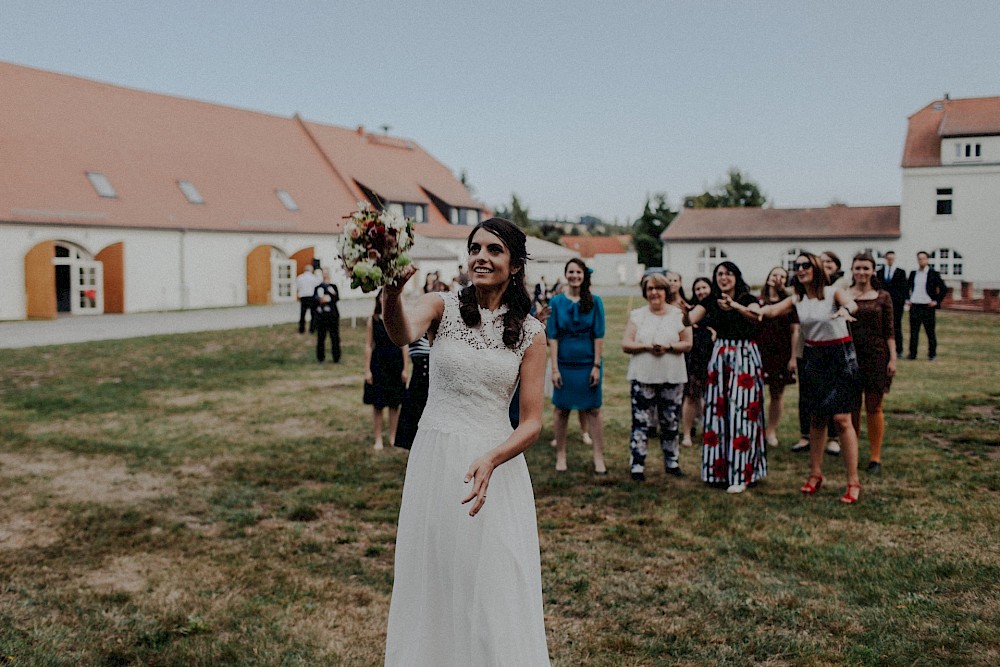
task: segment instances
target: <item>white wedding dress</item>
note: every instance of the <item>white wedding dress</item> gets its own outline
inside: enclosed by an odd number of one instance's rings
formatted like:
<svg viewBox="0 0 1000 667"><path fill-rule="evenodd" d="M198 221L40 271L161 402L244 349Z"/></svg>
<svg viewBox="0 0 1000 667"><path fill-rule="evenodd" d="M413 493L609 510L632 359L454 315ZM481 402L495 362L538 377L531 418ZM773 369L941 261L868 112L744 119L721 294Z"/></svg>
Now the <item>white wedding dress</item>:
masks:
<svg viewBox="0 0 1000 667"><path fill-rule="evenodd" d="M483 324L473 329L463 323L456 294L440 293L445 309L430 354L429 396L409 457L400 510L395 557L395 577L388 622L385 665L413 667L532 667L549 665L543 616L539 549L533 493L525 458L521 454L494 469L485 505L474 518L468 515L471 504L459 504L472 487L463 480L473 460L504 441L511 432L507 408L517 383L522 355L543 326L531 316L525 320L523 341L515 351L505 347L502 340L504 306L495 312L480 308Z"/></svg>

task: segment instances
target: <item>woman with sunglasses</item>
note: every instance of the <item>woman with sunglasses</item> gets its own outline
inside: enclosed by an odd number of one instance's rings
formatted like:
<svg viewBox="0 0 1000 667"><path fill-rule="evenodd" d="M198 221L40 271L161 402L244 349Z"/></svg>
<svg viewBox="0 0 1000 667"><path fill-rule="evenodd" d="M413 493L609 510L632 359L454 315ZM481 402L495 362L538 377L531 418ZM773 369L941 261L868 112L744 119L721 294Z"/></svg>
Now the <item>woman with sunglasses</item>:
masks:
<svg viewBox="0 0 1000 667"><path fill-rule="evenodd" d="M860 496L861 487L858 475L858 442L851 415L859 399L858 364L855 349L847 326L859 308L847 290L830 285L820 257L804 252L796 260L794 267L796 274L795 294L778 303L765 306L761 309L761 317L780 317L794 310L799 321L799 330L804 343L803 366L799 371L803 403L811 414L810 443L810 475L800 491L808 495L815 494L823 484L822 464L827 433L827 420L831 415L840 433L842 454L847 472L847 490L840 500L847 504L856 503Z"/></svg>
<svg viewBox="0 0 1000 667"><path fill-rule="evenodd" d="M724 261L713 270L712 294L685 314L684 325L693 325L703 321L717 333L708 367L704 410L702 480L712 485L725 487L729 493L741 493L749 486L764 478L767 473L764 432L762 361L755 339L760 307L743 279L740 269L732 262Z"/></svg>

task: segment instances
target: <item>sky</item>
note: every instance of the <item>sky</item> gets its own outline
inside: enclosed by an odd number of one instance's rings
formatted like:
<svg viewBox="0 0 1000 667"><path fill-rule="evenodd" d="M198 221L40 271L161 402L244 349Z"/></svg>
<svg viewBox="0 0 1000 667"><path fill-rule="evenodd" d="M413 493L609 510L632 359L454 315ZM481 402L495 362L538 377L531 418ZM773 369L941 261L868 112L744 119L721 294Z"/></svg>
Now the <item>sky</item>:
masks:
<svg viewBox="0 0 1000 667"><path fill-rule="evenodd" d="M464 171L478 198L491 208L509 205L514 193L534 218L576 219L585 214L624 223L639 215L648 196L663 192L676 209L684 197L716 186L733 166L759 184L774 207L899 204L901 193L901 160L907 117L947 93L953 98L1000 96L1000 3L995 0L843 0L829 4L797 1L511 0L499 3L452 0L421 1L179 0L148 2L101 0L0 0L0 60L134 88L352 128L358 126L413 139L457 174Z"/></svg>

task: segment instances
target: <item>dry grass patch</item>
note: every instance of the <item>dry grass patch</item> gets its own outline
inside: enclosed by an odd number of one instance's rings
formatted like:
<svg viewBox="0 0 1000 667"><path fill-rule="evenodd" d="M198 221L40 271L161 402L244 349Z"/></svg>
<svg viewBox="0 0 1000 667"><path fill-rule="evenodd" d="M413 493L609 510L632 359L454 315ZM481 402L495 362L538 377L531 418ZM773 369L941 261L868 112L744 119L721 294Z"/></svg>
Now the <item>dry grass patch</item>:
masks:
<svg viewBox="0 0 1000 667"><path fill-rule="evenodd" d="M30 454L23 452L0 453L0 477L11 478L32 478L31 485L35 492L61 501L88 502L107 504L130 504L143 500L175 495L176 491L174 481L171 477L143 472L129 472L123 463L111 457L82 457L60 452L42 450Z"/></svg>

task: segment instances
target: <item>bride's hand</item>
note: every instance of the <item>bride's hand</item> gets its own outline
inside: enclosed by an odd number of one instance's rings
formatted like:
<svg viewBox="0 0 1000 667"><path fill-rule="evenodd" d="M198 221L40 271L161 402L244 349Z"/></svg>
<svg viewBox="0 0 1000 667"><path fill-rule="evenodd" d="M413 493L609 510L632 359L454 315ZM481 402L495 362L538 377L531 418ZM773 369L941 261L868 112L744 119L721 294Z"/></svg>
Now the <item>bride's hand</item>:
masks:
<svg viewBox="0 0 1000 667"><path fill-rule="evenodd" d="M464 479L465 483L474 482L469 494L460 503L465 504L475 499L469 513L469 517L474 517L480 510L483 506L486 500L486 492L494 467L489 457L484 455L476 459L470 467Z"/></svg>
<svg viewBox="0 0 1000 667"><path fill-rule="evenodd" d="M395 279L394 281L386 283L383 289L385 293L395 296L401 294L406 283L417 271L417 267L413 263L404 268L402 275Z"/></svg>

